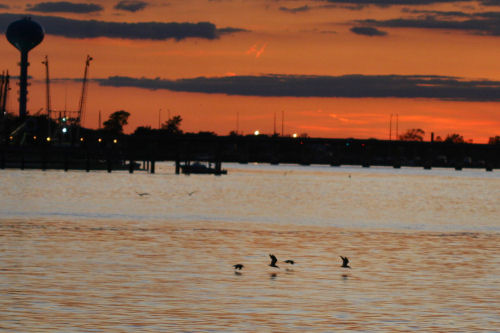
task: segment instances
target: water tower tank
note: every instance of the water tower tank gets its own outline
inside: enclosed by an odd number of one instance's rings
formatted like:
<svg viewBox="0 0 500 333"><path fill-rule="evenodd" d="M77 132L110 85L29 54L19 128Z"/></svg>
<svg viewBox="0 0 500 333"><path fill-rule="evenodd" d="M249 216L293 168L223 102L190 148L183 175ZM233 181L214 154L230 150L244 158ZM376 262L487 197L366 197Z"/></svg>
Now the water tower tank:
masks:
<svg viewBox="0 0 500 333"><path fill-rule="evenodd" d="M36 46L41 43L44 37L44 32L42 27L37 23L33 21L29 18L23 18L23 19L13 22L9 25L6 32L6 36L9 42L16 47L19 51L24 52L28 52Z"/></svg>
<svg viewBox="0 0 500 333"><path fill-rule="evenodd" d="M44 35L43 28L37 23L28 18L23 18L23 19L13 22L9 25L6 32L6 36L9 42L21 52L21 60L20 65L21 69L20 74L20 80L19 84L20 88L19 97L19 115L21 119L25 118L27 113L26 109L27 93L27 69L29 64L28 61L28 52L42 42Z"/></svg>

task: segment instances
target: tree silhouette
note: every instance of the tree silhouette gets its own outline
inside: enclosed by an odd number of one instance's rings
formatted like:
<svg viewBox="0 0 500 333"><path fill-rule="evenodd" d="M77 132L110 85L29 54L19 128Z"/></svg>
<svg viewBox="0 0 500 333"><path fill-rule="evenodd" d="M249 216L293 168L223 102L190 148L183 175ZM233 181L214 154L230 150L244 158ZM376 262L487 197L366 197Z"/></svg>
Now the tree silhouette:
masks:
<svg viewBox="0 0 500 333"><path fill-rule="evenodd" d="M500 144L500 136L494 136L496 137L491 137L489 138L489 142L487 143L492 144Z"/></svg>
<svg viewBox="0 0 500 333"><path fill-rule="evenodd" d="M455 133L451 134L448 134L444 141L444 142L451 143L464 143L465 141L462 135Z"/></svg>
<svg viewBox="0 0 500 333"><path fill-rule="evenodd" d="M425 131L421 129L408 129L407 132L399 136L399 140L404 141L423 141L424 135L425 135Z"/></svg>
<svg viewBox="0 0 500 333"><path fill-rule="evenodd" d="M181 115L177 115L170 118L164 123L162 124L161 128L162 130L166 130L167 133L172 134L182 134L182 130L180 129L180 125L182 121Z"/></svg>
<svg viewBox="0 0 500 333"><path fill-rule="evenodd" d="M130 113L126 111L122 110L114 112L110 115L108 120L103 123L104 129L115 133L122 133L123 131L123 126L127 125L128 123L128 118L130 115Z"/></svg>

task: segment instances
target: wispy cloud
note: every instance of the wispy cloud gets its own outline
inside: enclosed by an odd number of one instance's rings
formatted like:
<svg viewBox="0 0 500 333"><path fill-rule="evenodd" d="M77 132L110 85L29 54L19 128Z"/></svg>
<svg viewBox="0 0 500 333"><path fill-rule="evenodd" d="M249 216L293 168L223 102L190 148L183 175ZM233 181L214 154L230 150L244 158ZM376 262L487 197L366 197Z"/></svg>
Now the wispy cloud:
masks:
<svg viewBox="0 0 500 333"><path fill-rule="evenodd" d="M258 58L263 54L268 43L267 42L262 44L257 43L251 46L245 53L248 55L250 55L254 54L256 58Z"/></svg>
<svg viewBox="0 0 500 333"><path fill-rule="evenodd" d="M218 28L217 31L218 35L230 34L242 32L249 32L249 30L240 28L226 27L224 28Z"/></svg>
<svg viewBox="0 0 500 333"><path fill-rule="evenodd" d="M117 38L139 40L166 40L170 39L181 40L189 38L200 38L212 40L218 38L223 34L238 32L244 30L235 28L225 28L220 31L213 23L208 22L190 23L184 22L180 23L176 22L143 22L139 23L111 22L92 20L77 20L54 16L32 16L33 20L39 22L44 28L47 34L72 38L95 38L100 37ZM0 32L5 32L8 25L13 21L22 18L23 15L15 14L0 14Z"/></svg>
<svg viewBox="0 0 500 333"><path fill-rule="evenodd" d="M303 5L305 6L291 8L285 7L283 6L278 9L281 10L281 11L294 14L299 13L306 12L312 9L311 8L311 7L307 5Z"/></svg>
<svg viewBox="0 0 500 333"><path fill-rule="evenodd" d="M122 0L117 3L114 7L114 9L127 11L132 12L136 12L145 9L149 4L150 3L144 1L138 0Z"/></svg>
<svg viewBox="0 0 500 333"><path fill-rule="evenodd" d="M26 10L29 11L45 13L70 13L85 14L99 12L103 10L103 8L101 5L92 3L75 3L64 1L57 2L43 2L32 5L27 5Z"/></svg>
<svg viewBox="0 0 500 333"><path fill-rule="evenodd" d="M336 114L332 113L328 115L330 116L328 117L330 117L341 122L348 123L346 122L350 122L350 120L344 117L342 117Z"/></svg>
<svg viewBox="0 0 500 333"><path fill-rule="evenodd" d="M332 76L280 75L270 75L257 76L203 77L177 80L138 78L116 76L98 80L102 86L129 87L135 87L147 89L165 89L175 91L210 93L233 95L287 97L335 97L358 98L372 97L377 98L428 98L461 101L500 101L500 82L485 80L468 80L456 77L415 75L411 76L399 75L356 75Z"/></svg>
<svg viewBox="0 0 500 333"><path fill-rule="evenodd" d="M354 27L349 30L352 32L359 35L363 35L371 37L376 36L383 36L387 35L387 32L379 30L379 29L372 27Z"/></svg>

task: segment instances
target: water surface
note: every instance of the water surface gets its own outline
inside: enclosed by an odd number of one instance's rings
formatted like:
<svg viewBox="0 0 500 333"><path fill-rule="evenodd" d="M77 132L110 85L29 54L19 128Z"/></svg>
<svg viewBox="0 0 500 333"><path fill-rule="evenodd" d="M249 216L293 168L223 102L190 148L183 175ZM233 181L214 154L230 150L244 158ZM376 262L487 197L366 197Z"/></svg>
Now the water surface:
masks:
<svg viewBox="0 0 500 333"><path fill-rule="evenodd" d="M372 168L229 165L229 176L174 176L171 165L163 164L156 175L95 172L26 171L8 170L0 173L0 332L229 332L436 331L445 332L500 331L500 233L499 217L500 179L497 172L440 170ZM269 267L269 252L278 256L280 269ZM340 255L350 257L352 269L342 269ZM231 266L237 263L246 265L239 275ZM280 262L287 259L296 260L294 267Z"/></svg>

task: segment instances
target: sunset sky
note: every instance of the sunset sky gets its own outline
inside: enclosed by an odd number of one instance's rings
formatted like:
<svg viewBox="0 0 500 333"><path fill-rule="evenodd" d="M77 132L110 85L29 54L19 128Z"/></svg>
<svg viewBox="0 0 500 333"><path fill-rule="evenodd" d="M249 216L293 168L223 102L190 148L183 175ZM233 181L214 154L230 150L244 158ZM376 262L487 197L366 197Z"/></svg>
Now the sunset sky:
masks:
<svg viewBox="0 0 500 333"><path fill-rule="evenodd" d="M275 116L279 133L284 113L285 134L305 133L313 137L343 138L347 137L389 139L389 116L398 114L400 134L409 128L423 128L428 141L431 132L444 138L447 134L458 133L477 143L486 143L489 137L500 134L500 0L459 1L447 0L130 0L13 1L0 0L0 31L4 33L9 23L28 15L43 26L46 33L44 41L30 52L28 109L31 114L45 107L45 67L41 63L47 54L50 64L52 109L57 110L77 110L86 54L93 56L84 127L97 128L99 110L104 121L112 112L123 109L131 113L125 132L133 132L137 126L157 126L171 115L182 115L182 129L189 132L210 131L223 135L237 129L244 134L273 132ZM19 76L19 53L3 36L0 41L1 70L9 70L10 75ZM16 79L12 81L8 105L10 113L18 111Z"/></svg>

